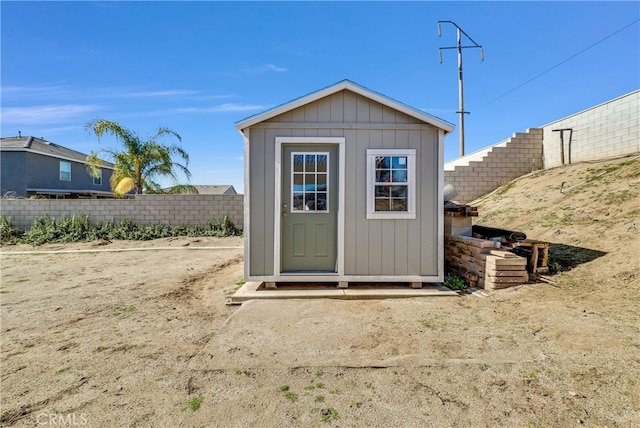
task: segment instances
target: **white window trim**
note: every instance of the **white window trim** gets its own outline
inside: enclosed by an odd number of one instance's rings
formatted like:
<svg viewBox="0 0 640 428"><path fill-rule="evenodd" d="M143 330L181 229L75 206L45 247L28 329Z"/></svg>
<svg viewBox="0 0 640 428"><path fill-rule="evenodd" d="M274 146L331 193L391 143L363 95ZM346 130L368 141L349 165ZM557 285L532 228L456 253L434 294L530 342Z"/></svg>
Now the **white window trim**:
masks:
<svg viewBox="0 0 640 428"><path fill-rule="evenodd" d="M416 188L416 149L367 149L367 210L366 219L416 219L416 200L415 196ZM375 160L376 156L407 156L407 173L408 177L407 192L407 211L399 211L375 212Z"/></svg>
<svg viewBox="0 0 640 428"><path fill-rule="evenodd" d="M93 185L98 186L102 186L103 174L103 173L102 169L99 169L99 177L93 177ZM98 183L96 183L97 178L98 179L101 181Z"/></svg>
<svg viewBox="0 0 640 428"><path fill-rule="evenodd" d="M72 166L71 162L64 161L60 161L59 166L59 180L62 181L68 181L68 182L72 181L71 172L72 174ZM62 165L64 164L68 164L69 166L68 175L69 173L69 179L67 180L62 178L62 172L63 174ZM64 171L65 173L68 171Z"/></svg>

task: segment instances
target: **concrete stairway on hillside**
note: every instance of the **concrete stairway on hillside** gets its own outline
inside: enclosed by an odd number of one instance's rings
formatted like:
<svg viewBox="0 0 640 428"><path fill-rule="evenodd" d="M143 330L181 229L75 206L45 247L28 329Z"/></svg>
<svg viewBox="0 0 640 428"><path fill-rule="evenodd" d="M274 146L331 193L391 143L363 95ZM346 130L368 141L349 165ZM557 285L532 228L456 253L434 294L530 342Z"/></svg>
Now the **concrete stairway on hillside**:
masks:
<svg viewBox="0 0 640 428"><path fill-rule="evenodd" d="M453 186L457 194L455 200L464 203L468 203L510 181L520 176L542 168L543 142L543 130L538 128L530 128L524 133L515 133L510 139L445 164L445 183Z"/></svg>

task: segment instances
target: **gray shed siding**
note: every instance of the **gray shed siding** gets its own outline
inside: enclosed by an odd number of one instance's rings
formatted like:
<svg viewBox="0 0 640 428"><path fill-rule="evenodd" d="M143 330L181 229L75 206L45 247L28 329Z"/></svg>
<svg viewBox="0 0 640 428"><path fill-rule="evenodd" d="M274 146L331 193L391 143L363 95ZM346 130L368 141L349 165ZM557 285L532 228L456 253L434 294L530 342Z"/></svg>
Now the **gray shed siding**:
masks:
<svg viewBox="0 0 640 428"><path fill-rule="evenodd" d="M439 161L437 128L348 90L344 90L334 94L252 126L249 132L250 227L249 272L250 276L270 276L279 274L274 270L275 154L275 137L345 137L345 178L344 276L395 276L408 275L435 276L439 274L438 257L438 175ZM366 220L366 151L371 148L390 149L416 149L416 198L417 216L415 220Z"/></svg>

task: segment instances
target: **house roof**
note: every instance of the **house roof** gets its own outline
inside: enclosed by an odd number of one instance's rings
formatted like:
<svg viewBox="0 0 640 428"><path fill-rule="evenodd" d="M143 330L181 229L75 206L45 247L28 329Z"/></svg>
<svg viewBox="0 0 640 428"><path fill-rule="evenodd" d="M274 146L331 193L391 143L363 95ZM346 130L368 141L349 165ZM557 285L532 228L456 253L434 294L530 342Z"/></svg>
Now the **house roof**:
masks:
<svg viewBox="0 0 640 428"><path fill-rule="evenodd" d="M209 195L236 195L237 193L233 185L192 185L198 190L198 194ZM172 187L163 188L164 191L169 191Z"/></svg>
<svg viewBox="0 0 640 428"><path fill-rule="evenodd" d="M30 136L19 136L17 137L6 137L0 138L0 150L5 151L25 151L62 159L86 163L87 154L82 153L51 142L43 139ZM113 169L114 165L103 160L103 167Z"/></svg>
<svg viewBox="0 0 640 428"><path fill-rule="evenodd" d="M357 84L349 80L343 80L335 84L287 102L264 112L248 117L240 121L236 122L236 128L240 131L259 123L302 106L313 102L336 93L343 90L348 90L406 114L414 118L442 129L447 133L454 131L454 125L444 120L428 114L381 94Z"/></svg>
<svg viewBox="0 0 640 428"><path fill-rule="evenodd" d="M219 195L226 194L238 194L233 186L233 185L193 185L198 191L199 194L215 194Z"/></svg>

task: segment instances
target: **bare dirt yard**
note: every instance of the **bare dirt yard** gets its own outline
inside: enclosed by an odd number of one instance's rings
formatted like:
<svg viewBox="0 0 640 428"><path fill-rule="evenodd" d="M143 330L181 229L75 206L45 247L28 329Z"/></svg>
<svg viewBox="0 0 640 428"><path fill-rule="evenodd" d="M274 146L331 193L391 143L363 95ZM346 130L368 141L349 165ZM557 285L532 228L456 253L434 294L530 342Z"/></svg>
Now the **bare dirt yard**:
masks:
<svg viewBox="0 0 640 428"><path fill-rule="evenodd" d="M530 238L551 241L551 264L566 270L551 276L555 284L533 283L493 292L484 298L469 294L461 296L357 301L326 300L251 301L237 307L224 304L243 282L242 238L184 238L139 242L124 242L1 247L1 422L2 426L281 427L337 426L344 427L438 426L483 427L625 427L640 426L640 161L624 159L605 163L583 164L536 173L508 184L478 203L481 224L524 231Z"/></svg>

